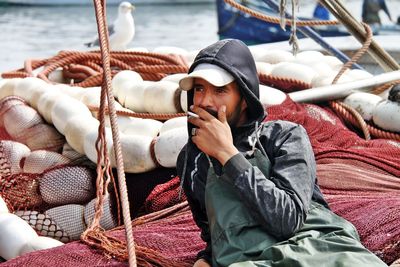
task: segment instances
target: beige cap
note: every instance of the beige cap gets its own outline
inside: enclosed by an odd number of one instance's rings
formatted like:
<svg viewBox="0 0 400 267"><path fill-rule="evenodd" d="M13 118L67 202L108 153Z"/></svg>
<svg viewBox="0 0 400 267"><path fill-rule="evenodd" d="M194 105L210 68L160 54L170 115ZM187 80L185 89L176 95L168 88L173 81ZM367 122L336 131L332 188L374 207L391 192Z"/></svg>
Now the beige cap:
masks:
<svg viewBox="0 0 400 267"><path fill-rule="evenodd" d="M185 77L180 80L179 85L182 90L191 90L193 87L194 78L201 78L213 85L219 87L226 85L234 81L234 77L224 69L216 65L207 63L202 63L195 67L193 71Z"/></svg>

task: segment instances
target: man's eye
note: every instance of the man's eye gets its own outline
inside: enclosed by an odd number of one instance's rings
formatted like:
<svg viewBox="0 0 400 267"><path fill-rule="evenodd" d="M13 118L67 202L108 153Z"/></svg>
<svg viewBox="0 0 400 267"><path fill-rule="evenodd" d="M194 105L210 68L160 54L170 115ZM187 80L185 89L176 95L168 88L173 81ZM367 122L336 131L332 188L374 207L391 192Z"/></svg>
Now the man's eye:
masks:
<svg viewBox="0 0 400 267"><path fill-rule="evenodd" d="M226 91L225 88L216 88L215 92L216 91L218 93L224 93Z"/></svg>
<svg viewBox="0 0 400 267"><path fill-rule="evenodd" d="M202 87L196 86L193 88L195 90L193 91L200 92L204 89Z"/></svg>

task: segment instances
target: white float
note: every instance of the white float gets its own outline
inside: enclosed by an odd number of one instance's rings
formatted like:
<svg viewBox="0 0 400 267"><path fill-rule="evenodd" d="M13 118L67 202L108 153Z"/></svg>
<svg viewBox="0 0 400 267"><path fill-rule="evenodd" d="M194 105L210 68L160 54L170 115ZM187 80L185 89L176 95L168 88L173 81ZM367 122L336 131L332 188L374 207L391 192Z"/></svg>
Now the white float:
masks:
<svg viewBox="0 0 400 267"><path fill-rule="evenodd" d="M160 135L170 130L183 127L187 132L187 116L180 116L182 117L178 117L170 119L164 122L160 130Z"/></svg>
<svg viewBox="0 0 400 267"><path fill-rule="evenodd" d="M134 84L143 82L143 80L139 73L129 70L125 70L119 72L113 77L112 82L113 93L115 97L119 98L119 90L123 87L129 86L130 84Z"/></svg>
<svg viewBox="0 0 400 267"><path fill-rule="evenodd" d="M257 72L260 74L269 75L271 73L273 66L274 65L269 63L263 62L261 62L257 61L256 64Z"/></svg>
<svg viewBox="0 0 400 267"><path fill-rule="evenodd" d="M8 207L7 206L5 202L1 196L0 197L0 217L2 213L9 213Z"/></svg>
<svg viewBox="0 0 400 267"><path fill-rule="evenodd" d="M20 256L30 252L57 247L65 244L55 239L43 236L39 236L35 238L24 244L18 254Z"/></svg>
<svg viewBox="0 0 400 267"><path fill-rule="evenodd" d="M172 82L179 83L179 81L183 78L187 76L187 74L185 73L175 73L177 74L172 74L165 77L160 80L164 81L168 81Z"/></svg>
<svg viewBox="0 0 400 267"><path fill-rule="evenodd" d="M50 91L49 90L42 94L38 100L37 106L37 110L48 123L53 123L51 115L54 104L59 100L62 95L60 95L60 92Z"/></svg>
<svg viewBox="0 0 400 267"><path fill-rule="evenodd" d="M22 79L16 83L13 94L20 97L24 99L29 103L32 96L32 93L39 89L35 89L38 88L42 88L47 86L48 84L44 81L41 79L33 77L29 77Z"/></svg>
<svg viewBox="0 0 400 267"><path fill-rule="evenodd" d="M176 162L178 155L183 147L187 143L188 137L187 127L181 127L167 131L163 134L157 137L154 149L157 161L162 166L167 168L176 167Z"/></svg>
<svg viewBox="0 0 400 267"><path fill-rule="evenodd" d="M16 215L11 213L4 213L0 215L0 256L7 260L17 257L22 248L33 239L37 238L38 236L31 226L25 221Z"/></svg>
<svg viewBox="0 0 400 267"><path fill-rule="evenodd" d="M5 128L9 135L18 140L24 136L28 135L27 130L32 127L36 125L44 122L42 118L36 110L25 104L12 105L8 110L7 110L3 116L3 123Z"/></svg>
<svg viewBox="0 0 400 267"><path fill-rule="evenodd" d="M376 106L379 102L383 100L380 96L368 93L361 92L357 92L357 93L350 94L349 96L345 98L343 102L348 105L350 106L358 112L363 118L363 119L368 121L372 119L372 116Z"/></svg>
<svg viewBox="0 0 400 267"><path fill-rule="evenodd" d="M331 72L331 73L326 75L316 76L313 78L311 83L312 87L319 87L324 86L331 85L337 74L336 72ZM345 74L342 74L336 83L338 84L345 83L353 81L354 80Z"/></svg>
<svg viewBox="0 0 400 267"><path fill-rule="evenodd" d="M373 122L378 126L386 130L395 132L400 133L400 103L388 100L386 100L377 104L377 105L374 110L373 115Z"/></svg>
<svg viewBox="0 0 400 267"><path fill-rule="evenodd" d="M187 92L186 90L182 90L180 96L180 104L183 111L186 112L188 111L187 96Z"/></svg>
<svg viewBox="0 0 400 267"><path fill-rule="evenodd" d="M163 125L163 123L159 121L151 119L144 119L136 118L132 120L132 121L129 125L125 125L123 133L127 135L139 135L143 136L152 137L153 138L157 136L160 131L160 130Z"/></svg>
<svg viewBox="0 0 400 267"><path fill-rule="evenodd" d="M176 113L180 111L176 105L179 101L180 93L179 85L173 82L163 81L159 81L147 86L144 92L144 97L143 99L145 110L150 113Z"/></svg>
<svg viewBox="0 0 400 267"><path fill-rule="evenodd" d="M12 79L4 79L0 84L0 99L2 99L8 96L10 96L14 94L14 89L18 82L22 80L21 78L16 78Z"/></svg>
<svg viewBox="0 0 400 267"><path fill-rule="evenodd" d="M325 55L321 60L329 65L333 70L337 71L343 66L343 62L340 61L337 57L328 55Z"/></svg>
<svg viewBox="0 0 400 267"><path fill-rule="evenodd" d="M51 117L54 125L57 130L63 134L65 134L65 128L68 120L73 117L77 116L84 120L87 118L92 118L92 115L86 105L79 101L69 96L65 95L57 100L54 104L51 111Z"/></svg>
<svg viewBox="0 0 400 267"><path fill-rule="evenodd" d="M317 73L311 68L305 65L289 62L282 62L277 64L272 68L271 75L281 78L294 79L300 81L301 81L307 84L311 84L312 80L316 75Z"/></svg>
<svg viewBox="0 0 400 267"><path fill-rule="evenodd" d="M263 85L259 84L259 97L260 101L263 105L267 107L281 104L286 98L286 94L278 89Z"/></svg>
<svg viewBox="0 0 400 267"><path fill-rule="evenodd" d="M117 220L114 216L112 208L109 194L108 194L104 196L103 208L103 212L99 222L101 227L106 230L109 230L118 226L117 221ZM85 207L84 214L85 224L90 225L91 224L95 214L95 206L97 199L95 198L90 201Z"/></svg>
<svg viewBox="0 0 400 267"><path fill-rule="evenodd" d="M57 165L66 164L70 162L70 160L64 156L58 153L50 151L44 150L34 150L36 151L32 151L29 155L25 157L23 169L24 174L25 173L41 173L45 170L49 168L57 166Z"/></svg>
<svg viewBox="0 0 400 267"><path fill-rule="evenodd" d="M138 112L146 112L143 99L145 90L148 85L155 83L151 81L144 81L142 82L127 84L128 83L123 84L118 92L118 101L127 108L133 111Z"/></svg>
<svg viewBox="0 0 400 267"><path fill-rule="evenodd" d="M97 163L97 158L96 141L98 137L98 128L90 128L89 130L88 128L88 133L84 136L83 143L84 154L89 158L92 162ZM113 146L113 142L111 129L106 127L105 130L105 136L107 144L107 146L106 150L110 153L111 150ZM72 146L72 143L69 144Z"/></svg>
<svg viewBox="0 0 400 267"><path fill-rule="evenodd" d="M153 138L145 136L135 135L130 135L120 134L120 141L122 152L123 162L125 171L131 173L140 173L149 171L155 169L156 165L151 156L151 143ZM110 156L113 166L116 166L116 161L115 152L113 148L110 152Z"/></svg>
<svg viewBox="0 0 400 267"><path fill-rule="evenodd" d="M271 49L273 50L260 50L255 54L253 54L256 62L257 61L266 62L266 63L275 64L282 62L286 62L290 61L294 59L294 57L292 53L288 51L275 49Z"/></svg>
<svg viewBox="0 0 400 267"><path fill-rule="evenodd" d="M57 226L58 227L68 234L69 238L72 240L78 240L81 234L86 230L87 226L84 220L84 206L75 204L70 204L51 208L44 213L52 219L54 223L55 221Z"/></svg>
<svg viewBox="0 0 400 267"><path fill-rule="evenodd" d="M1 145L3 149L2 153L3 153L5 157L9 159L10 167L11 174L16 174L22 172L23 165L21 160L23 159L30 154L31 151L28 147L21 143L8 140L1 140Z"/></svg>

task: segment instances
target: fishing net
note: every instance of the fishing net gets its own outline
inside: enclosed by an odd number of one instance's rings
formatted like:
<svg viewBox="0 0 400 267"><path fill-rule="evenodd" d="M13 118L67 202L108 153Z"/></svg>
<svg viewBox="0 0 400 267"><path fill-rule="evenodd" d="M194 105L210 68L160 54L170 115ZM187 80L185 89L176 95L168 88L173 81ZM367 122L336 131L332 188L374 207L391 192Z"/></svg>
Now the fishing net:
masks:
<svg viewBox="0 0 400 267"><path fill-rule="evenodd" d="M283 119L303 125L307 131L316 156L319 183L323 192L333 211L351 221L358 230L363 244L389 264L398 259L400 254L400 231L397 223L400 218L400 203L398 179L400 175L400 143L392 140L377 139L366 141L347 129L339 118L327 107L305 104L296 104L288 98L283 104L268 108L268 120ZM128 194L133 206L144 206L141 210L136 209L135 214L150 213L133 221L133 232L137 245L158 256L170 260L170 266L190 266L194 261L196 255L205 245L187 207L178 199L179 191L179 182L174 169L158 169L157 171L127 176ZM78 214L85 214L86 204L65 204L75 206L53 212L59 203L53 200L45 202L40 189L40 181L49 175L60 174L65 167L69 177L81 177L84 173L73 173L70 165L59 165L45 170L41 173L21 173L21 158L26 158L25 154L31 153L31 149L14 144L12 140L2 140L5 144L0 143L1 188L0 193L15 210L21 213L21 217L31 221L37 231L44 229L65 242L65 231L60 233L61 228L70 224L59 219L54 226L50 218L54 221L58 214L74 211ZM127 262L120 262L111 256L107 256L100 250L92 248L78 241L74 241L52 249L29 253L1 264L4 266L128 266ZM125 230L120 227L105 233L125 242ZM52 191L61 186L62 179L54 179L54 185L48 185ZM36 213L25 213L32 207L44 207ZM12 159L10 151L17 151L19 147L21 155ZM71 200L73 202L86 202L90 197ZM61 193L64 199L70 197L67 189ZM73 240L70 233L67 233L68 240ZM20 173L10 173L13 165L14 170ZM0 137L10 134L0 133ZM74 222L71 227L78 227ZM83 220L82 225L88 224Z"/></svg>

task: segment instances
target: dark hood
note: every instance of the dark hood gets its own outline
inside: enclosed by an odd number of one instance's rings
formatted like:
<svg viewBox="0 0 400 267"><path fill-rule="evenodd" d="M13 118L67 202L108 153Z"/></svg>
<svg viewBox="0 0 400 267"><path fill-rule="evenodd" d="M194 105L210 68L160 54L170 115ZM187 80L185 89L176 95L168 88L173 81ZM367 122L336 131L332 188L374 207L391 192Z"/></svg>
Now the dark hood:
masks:
<svg viewBox="0 0 400 267"><path fill-rule="evenodd" d="M199 52L189 70L188 73L192 72L196 66L202 63L207 63L216 65L228 71L235 79L248 107L248 121L245 125L252 124L256 121L260 122L264 119L266 114L263 106L259 100L259 81L254 60L249 49L242 41L234 39L226 39L217 42L205 48ZM193 90L188 90L188 107L193 104Z"/></svg>

